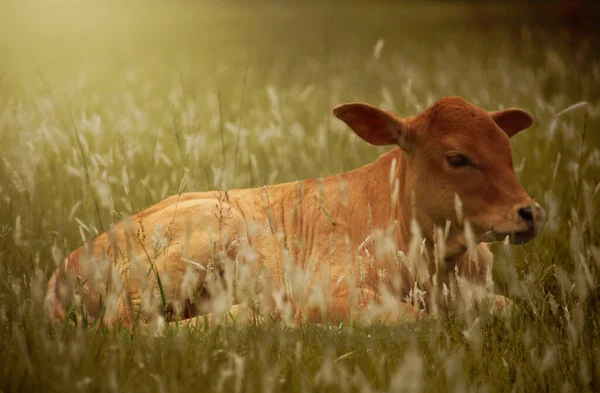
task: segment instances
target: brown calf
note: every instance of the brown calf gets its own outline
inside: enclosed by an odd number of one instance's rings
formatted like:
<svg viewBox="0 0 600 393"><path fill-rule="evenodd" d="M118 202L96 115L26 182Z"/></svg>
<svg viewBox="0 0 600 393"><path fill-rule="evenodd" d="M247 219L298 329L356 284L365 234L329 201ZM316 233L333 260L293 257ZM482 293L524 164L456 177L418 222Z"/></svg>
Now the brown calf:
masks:
<svg viewBox="0 0 600 393"><path fill-rule="evenodd" d="M443 98L419 115L405 120L387 111L359 103L342 104L332 112L369 144L398 146L371 163L339 175L256 188L174 195L118 224L73 252L50 278L46 304L53 317L63 319L71 306L80 304L84 314L91 322L101 316L109 324L119 321L128 325L138 318L145 323L162 314L181 320L243 304L258 313L316 320L328 317L345 320L364 317L371 299L381 312L378 318L394 318L422 310L429 312L448 305L449 298L464 306L468 294L488 295L492 256L484 242L502 241L508 236L512 243L524 243L538 234L544 222L544 210L528 196L515 177L509 138L532 124L532 116L519 109L487 112L458 97Z"/></svg>

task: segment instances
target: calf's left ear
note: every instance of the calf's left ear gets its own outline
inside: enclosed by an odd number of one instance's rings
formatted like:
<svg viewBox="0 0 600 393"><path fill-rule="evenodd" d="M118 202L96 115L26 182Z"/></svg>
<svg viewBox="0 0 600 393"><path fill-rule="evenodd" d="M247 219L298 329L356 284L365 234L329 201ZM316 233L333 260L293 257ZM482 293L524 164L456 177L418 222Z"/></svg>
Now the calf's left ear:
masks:
<svg viewBox="0 0 600 393"><path fill-rule="evenodd" d="M334 115L344 122L361 138L370 144L378 146L391 145L399 145L403 150L408 150L408 145L410 130L407 121L397 116L392 113L364 103L348 103L336 106L333 110Z"/></svg>
<svg viewBox="0 0 600 393"><path fill-rule="evenodd" d="M508 136L511 137L521 131L531 126L533 122L533 117L523 110L516 108L510 108L504 110L489 112L491 117L499 127L503 129Z"/></svg>

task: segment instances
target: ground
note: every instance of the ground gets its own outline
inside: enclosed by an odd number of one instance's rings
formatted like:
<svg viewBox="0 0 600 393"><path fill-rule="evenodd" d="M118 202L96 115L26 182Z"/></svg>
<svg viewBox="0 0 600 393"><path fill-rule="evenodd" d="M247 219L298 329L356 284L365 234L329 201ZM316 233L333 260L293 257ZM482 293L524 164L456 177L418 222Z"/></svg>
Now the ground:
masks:
<svg viewBox="0 0 600 393"><path fill-rule="evenodd" d="M542 3L496 5L426 2L189 2L35 2L5 1L0 6L0 339L0 391L431 391L598 391L600 387L600 293L598 289L600 262L600 60L597 35L585 21L598 10L590 10L580 27L559 26L557 11ZM99 230L172 194L184 191L257 186L342 172L371 161L387 149L366 145L330 113L335 104L361 100L410 117L445 95L459 95L489 110L520 106L536 118L533 127L512 139L515 170L526 191L546 208L550 218L542 235L523 247L495 245L494 290L514 299L519 309L507 320L483 312L394 326L230 326L203 331L184 328L157 338L120 329L80 328L51 325L43 315L43 291L58 261Z"/></svg>

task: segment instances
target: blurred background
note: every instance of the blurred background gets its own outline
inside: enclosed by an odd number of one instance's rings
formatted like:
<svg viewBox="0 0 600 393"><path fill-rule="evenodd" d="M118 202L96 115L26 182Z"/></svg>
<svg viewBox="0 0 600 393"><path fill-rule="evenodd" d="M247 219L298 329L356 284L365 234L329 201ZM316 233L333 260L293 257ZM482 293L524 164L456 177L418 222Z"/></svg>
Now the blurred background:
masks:
<svg viewBox="0 0 600 393"><path fill-rule="evenodd" d="M229 69L251 68L260 73L274 59L290 62L291 71L302 62L349 53L370 54L377 39L385 39L385 54L401 52L409 56L419 57L426 51L430 57L453 42L484 58L499 45L512 46L517 52L526 38L537 39L523 32L546 31L549 39L557 40L569 36L575 49L582 42L597 43L599 7L596 1L574 0L523 1L426 1L358 0L295 1L291 0L205 1L84 1L70 0L44 1L38 0L28 1L4 0L0 6L0 50L3 55L4 87L16 78L6 77L12 73L36 68L49 78L48 83L59 85L79 71L93 69L97 72L109 72L125 65L140 68L195 68L207 76L219 74L217 65L226 63Z"/></svg>

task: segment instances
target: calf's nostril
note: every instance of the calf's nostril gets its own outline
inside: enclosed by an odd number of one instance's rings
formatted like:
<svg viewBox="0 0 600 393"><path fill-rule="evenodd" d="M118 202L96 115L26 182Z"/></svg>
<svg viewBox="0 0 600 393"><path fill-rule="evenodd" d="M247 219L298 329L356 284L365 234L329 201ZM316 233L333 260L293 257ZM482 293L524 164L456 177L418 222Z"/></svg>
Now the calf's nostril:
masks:
<svg viewBox="0 0 600 393"><path fill-rule="evenodd" d="M533 212L531 207L522 207L524 208L520 208L518 211L520 217L527 221L533 221Z"/></svg>

